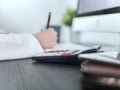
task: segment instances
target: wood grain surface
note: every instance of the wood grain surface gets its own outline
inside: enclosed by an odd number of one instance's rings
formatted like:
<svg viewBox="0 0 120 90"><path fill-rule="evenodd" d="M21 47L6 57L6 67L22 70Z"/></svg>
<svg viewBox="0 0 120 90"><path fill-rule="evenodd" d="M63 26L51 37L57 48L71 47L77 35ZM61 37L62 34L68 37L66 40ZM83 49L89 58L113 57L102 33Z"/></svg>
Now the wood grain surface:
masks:
<svg viewBox="0 0 120 90"><path fill-rule="evenodd" d="M0 62L0 90L81 90L80 81L80 66L78 65L70 65L60 64L44 63L40 63L33 61L30 59L25 59L27 60L22 60L6 61Z"/></svg>

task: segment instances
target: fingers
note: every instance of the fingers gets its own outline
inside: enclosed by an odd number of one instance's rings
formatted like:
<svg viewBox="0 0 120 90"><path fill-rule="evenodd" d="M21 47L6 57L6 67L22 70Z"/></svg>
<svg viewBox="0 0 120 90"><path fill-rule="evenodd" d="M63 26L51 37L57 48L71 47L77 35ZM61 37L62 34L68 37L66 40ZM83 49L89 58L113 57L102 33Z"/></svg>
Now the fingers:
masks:
<svg viewBox="0 0 120 90"><path fill-rule="evenodd" d="M57 32L52 28L50 28L46 30L38 33L34 35L44 49L49 49L54 47L57 43Z"/></svg>
<svg viewBox="0 0 120 90"><path fill-rule="evenodd" d="M54 48L54 46L58 43L56 42L50 42L52 43L47 43L44 45L44 49L47 49Z"/></svg>
<svg viewBox="0 0 120 90"><path fill-rule="evenodd" d="M49 33L57 36L57 32L52 28L50 28L45 31Z"/></svg>
<svg viewBox="0 0 120 90"><path fill-rule="evenodd" d="M48 34L48 38L46 43L47 43L45 48L48 49L53 48L57 43L57 33L54 29L50 28L47 30L46 31Z"/></svg>

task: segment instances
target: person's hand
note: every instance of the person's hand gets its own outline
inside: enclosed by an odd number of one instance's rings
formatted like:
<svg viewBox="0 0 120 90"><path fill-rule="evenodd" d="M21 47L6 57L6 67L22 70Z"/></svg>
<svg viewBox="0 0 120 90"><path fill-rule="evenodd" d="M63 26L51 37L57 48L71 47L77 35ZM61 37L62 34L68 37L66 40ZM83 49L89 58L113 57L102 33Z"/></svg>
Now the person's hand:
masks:
<svg viewBox="0 0 120 90"><path fill-rule="evenodd" d="M53 30L55 29L50 28L49 29L41 32L37 33L34 35L35 37L43 48L45 49L49 49L54 47L57 43L57 32Z"/></svg>

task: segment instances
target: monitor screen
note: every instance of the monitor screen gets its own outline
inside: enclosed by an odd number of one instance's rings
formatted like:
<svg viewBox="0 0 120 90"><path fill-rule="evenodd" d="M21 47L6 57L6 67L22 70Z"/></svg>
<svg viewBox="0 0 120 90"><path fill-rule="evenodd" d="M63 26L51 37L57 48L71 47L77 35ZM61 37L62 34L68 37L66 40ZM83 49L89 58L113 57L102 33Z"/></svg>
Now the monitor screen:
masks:
<svg viewBox="0 0 120 90"><path fill-rule="evenodd" d="M102 14L113 13L120 12L120 0L79 0L78 4L77 15L78 16L91 15L98 14Z"/></svg>

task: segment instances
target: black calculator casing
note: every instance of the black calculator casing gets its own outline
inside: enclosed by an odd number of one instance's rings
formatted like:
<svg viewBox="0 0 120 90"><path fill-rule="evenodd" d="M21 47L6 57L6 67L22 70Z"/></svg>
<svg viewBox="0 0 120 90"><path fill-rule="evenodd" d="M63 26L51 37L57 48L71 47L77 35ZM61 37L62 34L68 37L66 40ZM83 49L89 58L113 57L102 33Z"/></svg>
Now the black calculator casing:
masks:
<svg viewBox="0 0 120 90"><path fill-rule="evenodd" d="M75 64L80 64L81 62L82 61L78 60L78 55L72 55L68 56L38 56L32 57L32 61L33 60L41 62L55 63L62 63Z"/></svg>

